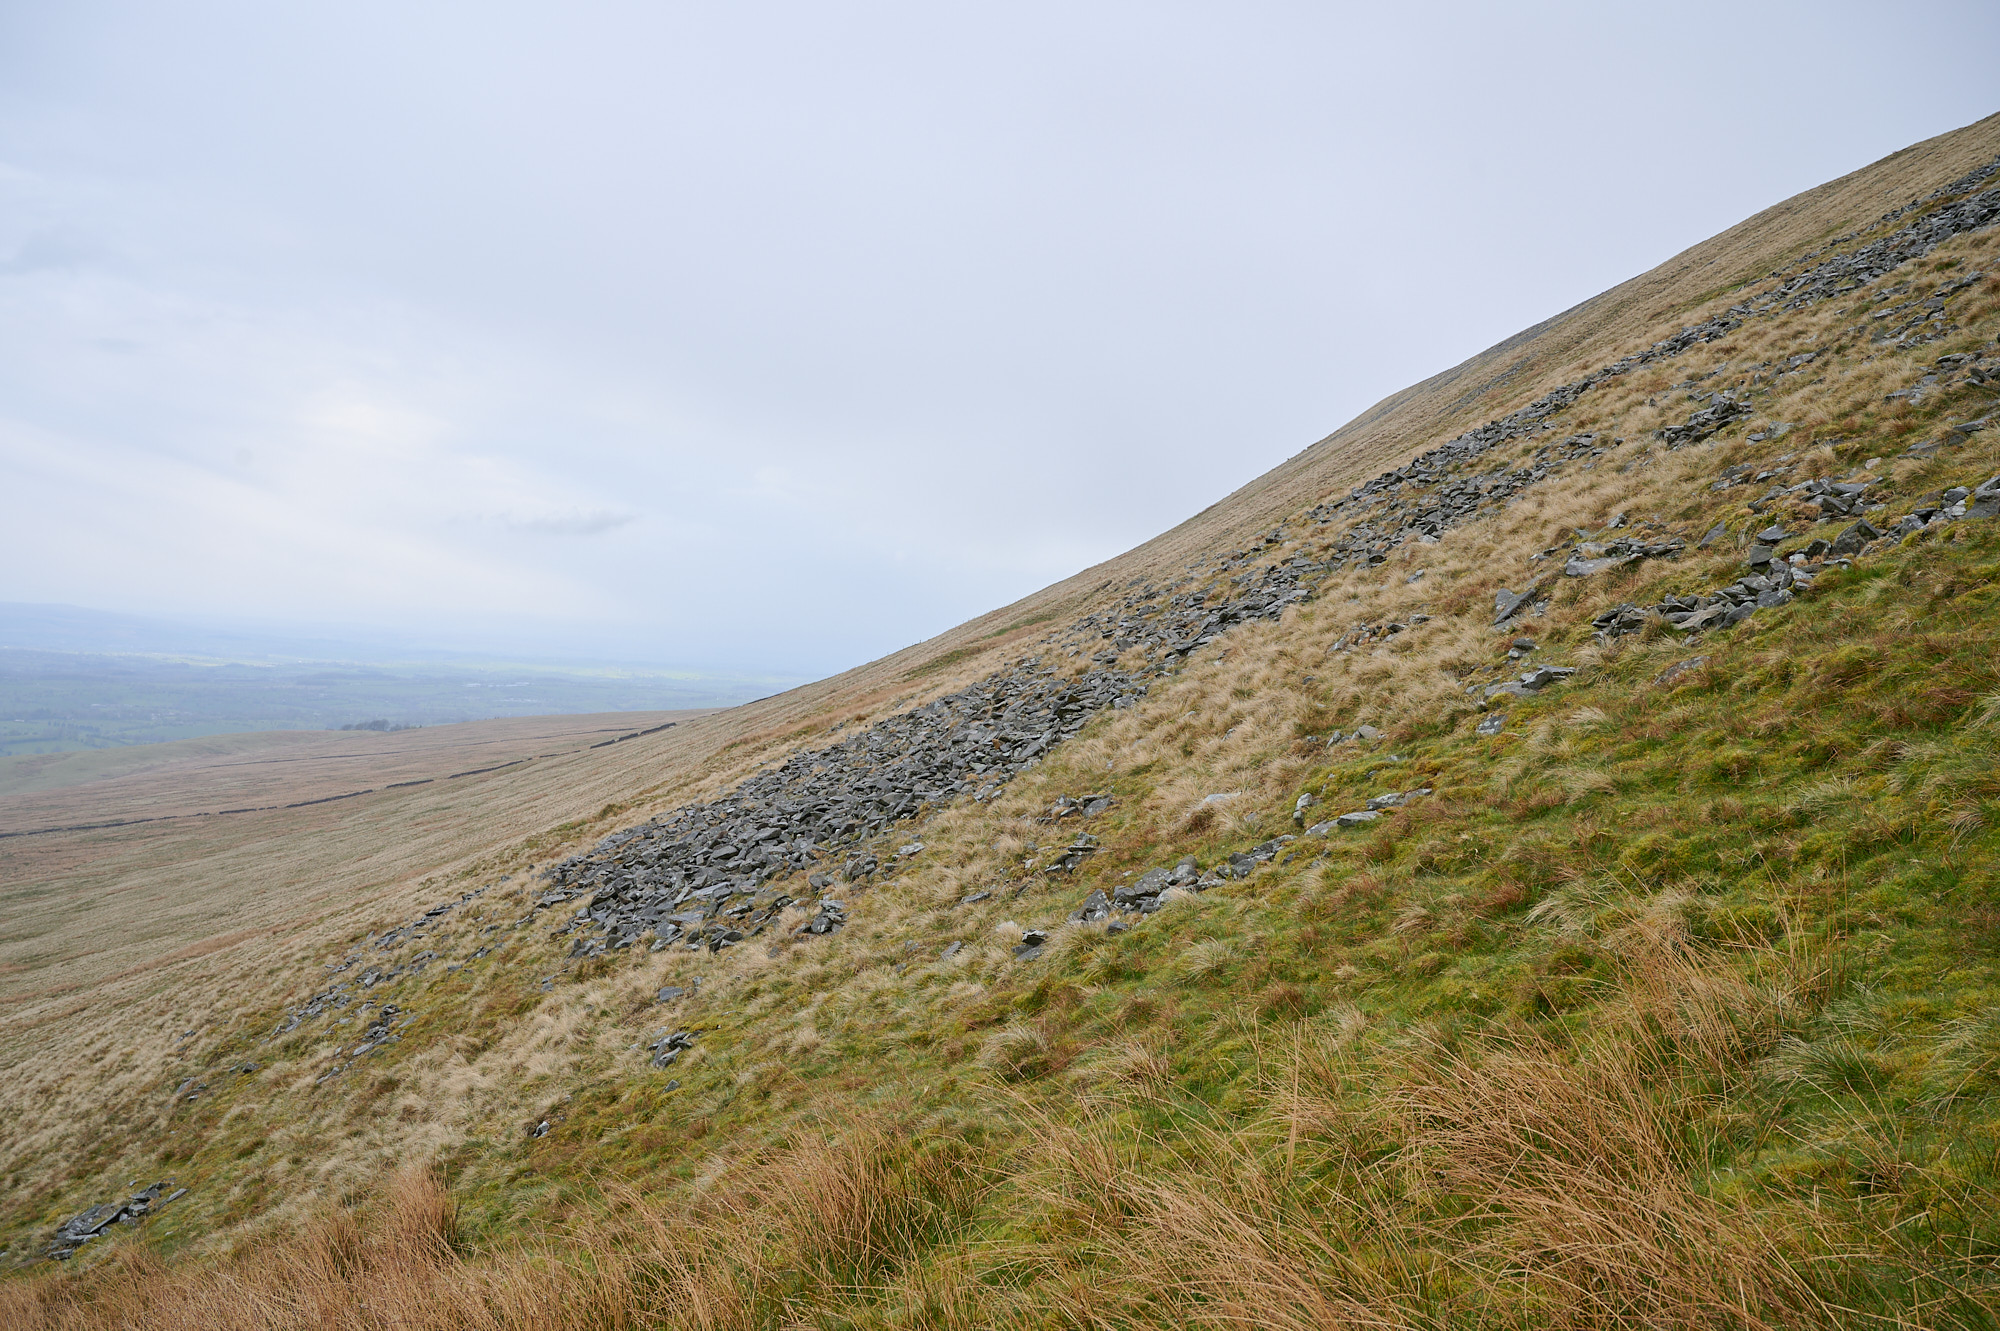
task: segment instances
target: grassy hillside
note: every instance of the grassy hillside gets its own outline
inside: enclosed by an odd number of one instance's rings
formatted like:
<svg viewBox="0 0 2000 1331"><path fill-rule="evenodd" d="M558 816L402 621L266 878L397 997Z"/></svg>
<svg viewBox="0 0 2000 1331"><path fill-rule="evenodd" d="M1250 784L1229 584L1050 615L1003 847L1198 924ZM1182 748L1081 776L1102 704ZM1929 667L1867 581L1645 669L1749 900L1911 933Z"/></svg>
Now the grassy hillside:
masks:
<svg viewBox="0 0 2000 1331"><path fill-rule="evenodd" d="M1904 233L1992 181L1924 198L2000 150L1991 122L1911 154L1746 223L1676 274L1755 254L1758 282L1682 296L1570 344L1576 363L1516 375L1447 416L1403 402L1398 464L1511 412L1517 424L1376 481L1300 466L1130 563L846 678L429 804L383 802L302 835L279 873L322 894L312 911L240 889L251 935L79 995L28 964L0 980L15 1026L1 1226L12 1262L41 1255L64 1218L157 1181L187 1193L0 1287L9 1324L53 1326L1720 1326L1989 1325L2000 1306L2000 663L2000 524L1969 490L2000 475L2000 427L1972 428L2000 399L2000 229L1986 224L1802 305L1782 291L1790 275ZM544 870L612 833L869 734L1001 664L1055 678L1114 668L1148 685L995 789L948 799L766 881L734 946L608 946ZM1162 650L1170 604L1232 605L1281 578L1312 595ZM41 885L134 891L138 844L53 851ZM1106 920L1071 915L1191 856L1200 877ZM241 875L277 822L221 848L177 843L203 872ZM1755 611L1728 624L1693 599L1731 586ZM1630 355L1629 367L1542 409L1550 391ZM1889 187L1898 217L1842 214ZM833 894L845 924L804 931ZM840 870L864 852L884 867L850 881Z"/></svg>

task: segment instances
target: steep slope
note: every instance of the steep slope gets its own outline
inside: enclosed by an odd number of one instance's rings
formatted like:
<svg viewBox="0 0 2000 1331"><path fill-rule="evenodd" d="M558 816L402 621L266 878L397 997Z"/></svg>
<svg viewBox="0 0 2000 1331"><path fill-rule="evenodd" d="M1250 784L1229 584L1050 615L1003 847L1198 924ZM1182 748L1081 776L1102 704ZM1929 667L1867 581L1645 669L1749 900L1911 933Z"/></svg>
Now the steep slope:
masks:
<svg viewBox="0 0 2000 1331"><path fill-rule="evenodd" d="M54 984L27 959L9 976L9 1250L48 1253L57 1222L100 1200L54 1247L86 1266L125 1233L181 1258L171 1272L137 1256L7 1290L23 1324L418 1322L720 1325L1529 1324L1979 1324L1994 1308L1995 824L2000 431L1982 427L1999 383L2000 118L1808 193L1387 403L1173 533L1023 603L840 679L455 793L413 791L320 825L247 824L228 845L104 840L56 850L27 893L192 894L217 875L275 880L236 897L244 924L200 954ZM371 1201L385 1166L437 1160L464 1212L450 1225L437 1187L413 1176ZM126 1182L165 1186L104 1239ZM253 1237L309 1222L300 1259ZM221 1268L203 1257L241 1235L249 1247ZM568 1234L543 1258L522 1240Z"/></svg>

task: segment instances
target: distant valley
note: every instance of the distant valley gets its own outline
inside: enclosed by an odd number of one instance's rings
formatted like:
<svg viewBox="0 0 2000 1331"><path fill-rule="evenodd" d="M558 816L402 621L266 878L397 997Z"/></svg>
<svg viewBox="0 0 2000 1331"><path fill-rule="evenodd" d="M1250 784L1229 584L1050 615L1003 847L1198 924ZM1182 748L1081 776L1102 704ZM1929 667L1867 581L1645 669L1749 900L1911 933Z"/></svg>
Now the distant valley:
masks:
<svg viewBox="0 0 2000 1331"><path fill-rule="evenodd" d="M61 606L0 605L0 762L25 755L95 750L256 731L408 728L515 717L634 711L671 711L736 705L800 683L792 676L648 667L623 663L526 661L414 650L405 644L293 638L196 628Z"/></svg>

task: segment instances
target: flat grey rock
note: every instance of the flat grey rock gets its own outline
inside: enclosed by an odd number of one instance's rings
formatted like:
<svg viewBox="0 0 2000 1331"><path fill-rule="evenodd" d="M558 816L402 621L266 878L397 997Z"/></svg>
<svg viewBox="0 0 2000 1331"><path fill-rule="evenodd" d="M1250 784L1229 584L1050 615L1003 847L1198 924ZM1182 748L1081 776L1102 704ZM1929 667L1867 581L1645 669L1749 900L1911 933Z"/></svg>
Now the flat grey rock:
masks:
<svg viewBox="0 0 2000 1331"><path fill-rule="evenodd" d="M1539 589L1539 580L1528 583L1520 592L1513 592L1503 588L1496 593L1495 606L1493 621L1494 625L1502 624L1515 615L1525 605L1529 602Z"/></svg>

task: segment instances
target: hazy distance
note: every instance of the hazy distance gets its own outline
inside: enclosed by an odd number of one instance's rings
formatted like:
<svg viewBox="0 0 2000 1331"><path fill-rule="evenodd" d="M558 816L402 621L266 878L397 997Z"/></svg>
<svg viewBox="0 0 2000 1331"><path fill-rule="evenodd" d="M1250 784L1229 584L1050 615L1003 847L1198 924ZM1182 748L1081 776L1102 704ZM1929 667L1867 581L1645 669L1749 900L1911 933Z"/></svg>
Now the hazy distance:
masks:
<svg viewBox="0 0 2000 1331"><path fill-rule="evenodd" d="M443 650L393 635L283 637L240 625L168 621L67 607L0 603L0 790L7 786L7 759L266 730L400 729L499 718L627 711L654 712L728 706L775 693L804 681L796 676L737 670L673 670L642 662L609 662L569 656L514 657Z"/></svg>

